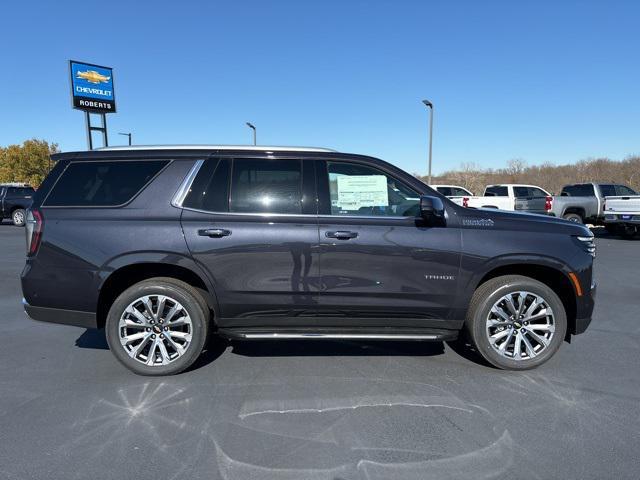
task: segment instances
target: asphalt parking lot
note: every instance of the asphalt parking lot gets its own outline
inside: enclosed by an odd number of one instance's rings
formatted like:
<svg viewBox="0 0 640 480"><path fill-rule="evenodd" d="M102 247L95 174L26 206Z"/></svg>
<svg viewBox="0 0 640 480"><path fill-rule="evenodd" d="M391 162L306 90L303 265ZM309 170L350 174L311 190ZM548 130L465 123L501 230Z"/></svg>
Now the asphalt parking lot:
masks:
<svg viewBox="0 0 640 480"><path fill-rule="evenodd" d="M598 233L596 271L599 288L594 321L586 334L576 337L542 368L524 373L502 372L471 361L444 344L325 342L237 343L216 342L192 370L172 378L138 377L126 370L109 354L103 332L35 322L26 318L22 310L19 277L24 261L24 230L5 223L0 226L0 315L2 348L0 352L0 478L15 479L129 478L254 479L336 479L567 478L575 479L638 478L640 466L640 240L625 240Z"/></svg>

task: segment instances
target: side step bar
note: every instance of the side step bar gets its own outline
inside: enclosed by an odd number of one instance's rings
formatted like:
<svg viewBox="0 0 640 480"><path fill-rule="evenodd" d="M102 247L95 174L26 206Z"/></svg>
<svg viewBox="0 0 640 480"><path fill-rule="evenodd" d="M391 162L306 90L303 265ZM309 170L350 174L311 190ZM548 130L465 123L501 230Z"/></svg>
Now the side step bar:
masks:
<svg viewBox="0 0 640 480"><path fill-rule="evenodd" d="M378 332L370 331L337 330L331 331L324 330L316 331L298 331L274 330L268 331L264 329L256 330L249 329L223 328L218 330L218 334L229 339L256 340L289 340L293 339L326 340L373 340L390 341L394 340L401 341L444 341L455 340L459 333L454 330L413 330L405 332L401 331Z"/></svg>

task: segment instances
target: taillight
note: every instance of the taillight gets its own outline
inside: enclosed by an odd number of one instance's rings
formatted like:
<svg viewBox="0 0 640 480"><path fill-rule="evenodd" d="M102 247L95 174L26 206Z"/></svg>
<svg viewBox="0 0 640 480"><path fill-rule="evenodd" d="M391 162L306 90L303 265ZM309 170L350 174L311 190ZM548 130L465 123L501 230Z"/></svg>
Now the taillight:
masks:
<svg viewBox="0 0 640 480"><path fill-rule="evenodd" d="M546 196L545 199L545 211L549 212L552 208L552 204L553 198L552 196Z"/></svg>
<svg viewBox="0 0 640 480"><path fill-rule="evenodd" d="M40 245L43 229L44 218L41 212L37 209L29 210L27 216L26 225L27 256L32 256L36 254Z"/></svg>
<svg viewBox="0 0 640 480"><path fill-rule="evenodd" d="M467 208L468 206L469 198L467 197L463 197L462 204L463 207Z"/></svg>

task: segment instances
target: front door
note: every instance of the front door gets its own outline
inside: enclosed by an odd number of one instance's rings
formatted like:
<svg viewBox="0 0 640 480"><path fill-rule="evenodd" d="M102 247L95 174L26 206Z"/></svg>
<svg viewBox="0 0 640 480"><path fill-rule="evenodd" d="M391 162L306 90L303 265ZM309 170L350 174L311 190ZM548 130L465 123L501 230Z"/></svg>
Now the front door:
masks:
<svg viewBox="0 0 640 480"><path fill-rule="evenodd" d="M366 325L444 327L458 326L460 319L452 318L452 308L455 302L459 269L461 236L459 228L429 227L419 218L419 200L421 193L387 172L353 160L318 162L318 189L320 201L319 223L321 252L320 258L321 284L319 311L321 315L342 318L341 325Z"/></svg>
<svg viewBox="0 0 640 480"><path fill-rule="evenodd" d="M297 159L220 158L206 160L196 177L183 203L182 225L187 243L193 257L208 273L213 282L220 310L217 322L220 327L265 326L303 322L306 317L315 315L318 295L319 262L317 212L313 163Z"/></svg>

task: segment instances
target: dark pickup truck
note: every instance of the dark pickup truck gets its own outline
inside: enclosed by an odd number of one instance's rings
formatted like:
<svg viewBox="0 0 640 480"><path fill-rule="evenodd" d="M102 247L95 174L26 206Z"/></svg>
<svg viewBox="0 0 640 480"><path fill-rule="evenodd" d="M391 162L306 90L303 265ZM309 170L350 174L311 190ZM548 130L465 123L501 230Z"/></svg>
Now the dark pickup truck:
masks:
<svg viewBox="0 0 640 480"><path fill-rule="evenodd" d="M26 210L31 206L33 197L35 190L29 186L18 186L4 185L0 184L0 219L10 218L15 226L25 226Z"/></svg>

